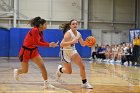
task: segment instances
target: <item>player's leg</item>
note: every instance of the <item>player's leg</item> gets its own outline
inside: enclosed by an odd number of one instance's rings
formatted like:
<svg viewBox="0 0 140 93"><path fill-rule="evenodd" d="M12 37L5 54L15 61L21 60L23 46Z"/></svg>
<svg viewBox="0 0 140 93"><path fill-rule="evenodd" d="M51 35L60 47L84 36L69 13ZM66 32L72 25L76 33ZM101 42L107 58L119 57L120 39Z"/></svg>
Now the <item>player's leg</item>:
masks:
<svg viewBox="0 0 140 93"><path fill-rule="evenodd" d="M23 48L22 47L19 53L19 58L21 62L21 68L17 69L14 69L14 76L15 80L19 80L19 74L27 73L28 71L28 62L30 58L30 51L26 50Z"/></svg>
<svg viewBox="0 0 140 93"><path fill-rule="evenodd" d="M79 54L77 53L75 53L72 57L72 61L78 66L80 70L80 74L82 79L82 84L83 82L82 87L90 89L94 88L87 82L86 76L85 67Z"/></svg>
<svg viewBox="0 0 140 93"><path fill-rule="evenodd" d="M71 63L63 62L63 67L62 65L58 65L58 67L56 73L58 77L62 77L61 76L62 73L71 74L72 72L72 70Z"/></svg>
<svg viewBox="0 0 140 93"><path fill-rule="evenodd" d="M57 76L60 77L62 73L71 74L72 72L71 60L71 56L70 56L72 52L72 50L61 50L61 60L63 63L63 67L62 65L58 65L58 67L56 73Z"/></svg>
<svg viewBox="0 0 140 93"><path fill-rule="evenodd" d="M21 68L18 69L14 69L14 76L15 80L19 80L19 74L27 73L28 71L28 62L21 62Z"/></svg>
<svg viewBox="0 0 140 93"><path fill-rule="evenodd" d="M41 56L40 55L33 58L32 59L32 60L39 68L42 74L42 76L44 80L44 86L45 88L49 88L54 89L55 87L53 85L49 84L47 80L48 80L47 72L45 67L44 62Z"/></svg>

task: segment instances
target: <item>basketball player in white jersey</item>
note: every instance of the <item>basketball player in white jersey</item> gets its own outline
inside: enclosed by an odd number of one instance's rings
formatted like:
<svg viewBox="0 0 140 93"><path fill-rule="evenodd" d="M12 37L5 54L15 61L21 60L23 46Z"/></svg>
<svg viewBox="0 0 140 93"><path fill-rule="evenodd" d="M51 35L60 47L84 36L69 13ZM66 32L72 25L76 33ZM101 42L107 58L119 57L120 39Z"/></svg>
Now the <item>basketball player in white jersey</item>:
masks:
<svg viewBox="0 0 140 93"><path fill-rule="evenodd" d="M80 75L82 79L82 84L83 82L82 87L85 88L90 89L94 88L87 82L86 76L85 67L80 56L77 51L75 47L75 44L78 43L78 40L82 46L85 46L85 40L84 42L81 35L77 30L78 24L77 20L71 20L70 23L64 25L63 29L64 37L62 40L60 44L61 50L61 59L63 62L63 67L62 65L58 65L57 73L56 73L58 77L60 77L62 73L71 74L72 72L71 62L73 62L79 67L80 71Z"/></svg>

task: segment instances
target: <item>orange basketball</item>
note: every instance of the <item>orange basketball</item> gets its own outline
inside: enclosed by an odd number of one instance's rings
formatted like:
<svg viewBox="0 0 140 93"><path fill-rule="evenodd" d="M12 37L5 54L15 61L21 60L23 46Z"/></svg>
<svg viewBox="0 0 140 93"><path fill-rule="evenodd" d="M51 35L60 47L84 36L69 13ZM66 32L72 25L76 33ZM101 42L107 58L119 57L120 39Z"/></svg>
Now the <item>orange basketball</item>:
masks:
<svg viewBox="0 0 140 93"><path fill-rule="evenodd" d="M89 47L91 47L95 45L96 41L96 39L92 36L88 36L85 41L85 45Z"/></svg>

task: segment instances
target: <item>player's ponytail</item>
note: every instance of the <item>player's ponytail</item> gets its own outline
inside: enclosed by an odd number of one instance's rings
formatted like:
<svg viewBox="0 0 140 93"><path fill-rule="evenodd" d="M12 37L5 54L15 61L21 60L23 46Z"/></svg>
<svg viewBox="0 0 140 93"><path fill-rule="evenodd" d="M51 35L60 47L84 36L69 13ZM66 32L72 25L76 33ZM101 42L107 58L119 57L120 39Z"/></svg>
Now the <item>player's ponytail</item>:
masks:
<svg viewBox="0 0 140 93"><path fill-rule="evenodd" d="M63 30L63 34L65 34L70 28L71 22L74 21L78 21L74 19L69 22L70 23L63 24L60 26L58 27Z"/></svg>
<svg viewBox="0 0 140 93"><path fill-rule="evenodd" d="M59 28L60 29L64 32L62 33L65 34L70 28L70 24L68 23L67 23L60 25Z"/></svg>

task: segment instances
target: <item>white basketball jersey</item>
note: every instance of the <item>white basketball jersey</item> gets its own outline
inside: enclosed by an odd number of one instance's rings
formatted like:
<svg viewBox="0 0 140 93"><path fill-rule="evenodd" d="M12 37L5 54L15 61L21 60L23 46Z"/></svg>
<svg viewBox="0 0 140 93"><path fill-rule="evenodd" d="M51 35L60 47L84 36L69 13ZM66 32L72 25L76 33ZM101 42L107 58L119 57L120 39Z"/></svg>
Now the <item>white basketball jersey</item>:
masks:
<svg viewBox="0 0 140 93"><path fill-rule="evenodd" d="M67 31L70 33L71 37L70 41L71 41L75 38L79 39L81 35L77 30L77 35L75 36L71 29ZM74 44L70 46L72 47L71 48L75 49L75 44Z"/></svg>
<svg viewBox="0 0 140 93"><path fill-rule="evenodd" d="M71 62L71 58L74 54L78 53L75 47L75 44L71 44L73 45L66 46L61 49L61 61L64 61L68 63ZM71 37L72 38L68 41L71 41L75 38L79 39L81 35L77 30L77 35L75 36L71 29L66 32L69 33L70 33Z"/></svg>

